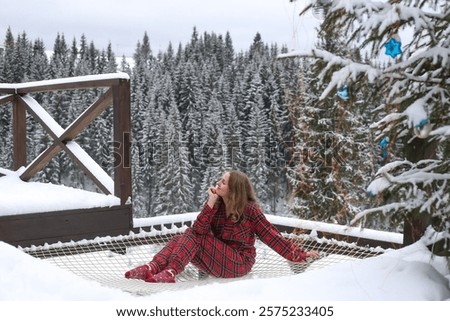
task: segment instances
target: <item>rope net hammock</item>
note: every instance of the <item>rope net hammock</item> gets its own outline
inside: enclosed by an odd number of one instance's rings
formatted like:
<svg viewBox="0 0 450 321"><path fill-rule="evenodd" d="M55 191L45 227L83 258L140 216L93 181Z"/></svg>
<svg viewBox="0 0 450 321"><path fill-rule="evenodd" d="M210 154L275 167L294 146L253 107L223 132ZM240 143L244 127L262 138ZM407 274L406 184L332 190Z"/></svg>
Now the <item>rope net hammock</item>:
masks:
<svg viewBox="0 0 450 321"><path fill-rule="evenodd" d="M175 234L184 232L187 226L158 229L152 228L150 232L142 231L137 234L131 232L128 236L106 237L74 242L47 244L40 246L33 246L20 249L32 256L44 260L84 278L95 281L106 287L115 288L136 295L145 296L164 291L185 289L214 282L229 282L243 279L256 278L270 278L291 275L325 267L337 263L349 260L363 259L381 254L384 249L362 247L341 241L321 239L310 235L283 234L284 236L292 239L297 245L302 246L305 251L316 250L321 254L318 259L301 263L290 263L259 240L255 244L257 253L255 265L250 273L244 277L231 279L221 279L206 275L190 264L178 276L175 284L155 284L147 283L141 280L125 279L123 274L128 270L142 264L148 263L151 259Z"/></svg>

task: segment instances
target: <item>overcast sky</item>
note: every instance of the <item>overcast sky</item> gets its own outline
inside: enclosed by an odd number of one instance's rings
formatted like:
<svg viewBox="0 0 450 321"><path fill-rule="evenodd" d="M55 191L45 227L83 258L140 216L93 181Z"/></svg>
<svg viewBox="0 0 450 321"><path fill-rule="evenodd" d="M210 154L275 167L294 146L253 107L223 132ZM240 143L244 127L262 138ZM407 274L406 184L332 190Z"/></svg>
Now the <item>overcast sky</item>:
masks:
<svg viewBox="0 0 450 321"><path fill-rule="evenodd" d="M299 0L295 3L291 3L287 0L121 0L78 0L74 1L60 0L2 0L0 6L0 39L4 40L8 26L10 27L15 37L24 31L32 42L38 38L44 41L47 50L51 50L58 33L63 34L70 46L73 39L79 40L83 33L89 42L93 41L97 48L105 49L110 41L116 56L131 56L134 52L137 42L142 40L144 33L148 33L153 52L165 51L170 41L176 48L179 43L185 44L190 38L195 25L200 34L206 32L224 35L229 30L236 51L245 50L250 46L256 33L260 33L264 42L269 43L286 44L290 50L308 49L315 41L314 26L318 25L318 20L311 16L299 17L298 13L307 0Z"/></svg>

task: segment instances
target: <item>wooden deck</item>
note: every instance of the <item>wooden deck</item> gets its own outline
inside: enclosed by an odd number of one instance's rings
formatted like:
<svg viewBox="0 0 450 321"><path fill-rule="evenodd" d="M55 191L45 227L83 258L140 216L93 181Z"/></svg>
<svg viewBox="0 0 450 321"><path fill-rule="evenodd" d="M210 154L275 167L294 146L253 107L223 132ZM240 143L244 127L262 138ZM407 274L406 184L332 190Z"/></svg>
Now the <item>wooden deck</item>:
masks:
<svg viewBox="0 0 450 321"><path fill-rule="evenodd" d="M12 148L13 171L25 166L25 170L19 177L26 182L40 171L61 151L65 152L72 160L97 186L103 193L114 195L120 199L120 206L96 208L0 216L0 240L20 246L40 245L53 242L89 239L101 236L128 234L132 227L132 207L129 203L132 196L130 147L131 143L131 131L130 84L129 76L123 73L86 76L16 84L0 84L0 108L7 108L12 105L13 150ZM62 128L32 95L36 93L93 88L102 88L105 92L66 128ZM105 110L111 107L113 111L113 132L114 178L109 177L99 165L89 157L82 147L75 142L75 138ZM46 131L53 141L46 150L31 161L27 163L27 114L31 115Z"/></svg>
<svg viewBox="0 0 450 321"><path fill-rule="evenodd" d="M97 237L108 236L127 235L131 229L132 225L132 209L130 205L126 205L107 208L99 208L83 209L26 214L4 216L0 216L0 240L15 246L28 247L34 245L42 245L60 242L79 241L85 239L93 239Z"/></svg>

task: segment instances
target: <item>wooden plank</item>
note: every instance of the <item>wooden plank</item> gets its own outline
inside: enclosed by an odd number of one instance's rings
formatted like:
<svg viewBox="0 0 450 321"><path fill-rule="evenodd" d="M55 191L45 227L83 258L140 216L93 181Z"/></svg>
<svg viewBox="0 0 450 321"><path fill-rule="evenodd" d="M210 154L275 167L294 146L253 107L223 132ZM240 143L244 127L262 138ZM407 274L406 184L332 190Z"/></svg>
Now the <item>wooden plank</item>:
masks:
<svg viewBox="0 0 450 321"><path fill-rule="evenodd" d="M27 162L27 157L26 148L27 144L26 133L26 110L24 102L16 97L13 103L13 169L16 170L23 166L25 166Z"/></svg>
<svg viewBox="0 0 450 321"><path fill-rule="evenodd" d="M58 83L46 85L38 84L31 86L16 89L18 94L25 94L38 92L59 91L96 88L109 87L117 83L118 81L117 79L109 80L91 80L79 82Z"/></svg>
<svg viewBox="0 0 450 321"><path fill-rule="evenodd" d="M16 96L13 95L8 95L4 96L1 96L0 99L0 105L1 105L12 102L14 101L14 97Z"/></svg>
<svg viewBox="0 0 450 321"><path fill-rule="evenodd" d="M98 236L114 236L128 234L131 229L132 219L132 211L131 206L114 206L116 207L105 208L83 209L63 211L28 214L4 216L0 216L0 240L4 241L13 245L28 246L59 242L76 241L84 239L92 239Z"/></svg>
<svg viewBox="0 0 450 321"><path fill-rule="evenodd" d="M97 186L102 192L108 195L114 193L114 182L112 178L105 172L101 166L92 159L88 153L83 150L79 144L74 141L71 141L64 145L64 150L69 156Z"/></svg>
<svg viewBox="0 0 450 321"><path fill-rule="evenodd" d="M17 93L16 90L16 84L0 84L0 94L13 95L15 95Z"/></svg>
<svg viewBox="0 0 450 321"><path fill-rule="evenodd" d="M29 164L28 165L25 170L20 177L22 180L27 181L30 179L50 162L52 158L62 150L59 143L55 142L44 151Z"/></svg>
<svg viewBox="0 0 450 321"><path fill-rule="evenodd" d="M59 141L59 136L63 134L64 130L42 106L32 97L27 95L22 97L19 96L19 100L25 105L28 112L32 114L35 119L40 123L47 132L55 141Z"/></svg>
<svg viewBox="0 0 450 321"><path fill-rule="evenodd" d="M114 129L114 146L117 146L113 152L115 157L114 164L114 170L115 190L114 195L120 198L122 205L127 204L132 195L131 172L131 157L130 153L131 139L130 135L131 129L130 86L130 82L122 79L118 85L113 86Z"/></svg>
<svg viewBox="0 0 450 321"><path fill-rule="evenodd" d="M7 94L24 94L38 92L56 91L65 90L87 89L92 88L110 87L113 85L117 84L122 80L129 80L129 76L124 73L112 73L110 74L94 75L54 79L50 80L11 84L0 84L0 93Z"/></svg>
<svg viewBox="0 0 450 321"><path fill-rule="evenodd" d="M40 106L30 95L26 97L19 97L19 100L23 102L26 107L27 111L35 118L50 135L54 141L53 145L50 146L51 149L48 149L42 153L34 160L28 165L26 169L22 174L20 178L25 181L30 179L48 163L60 150L64 148L63 144L59 139L59 135L63 133L64 129L49 115L47 111ZM51 120L50 123L46 120Z"/></svg>

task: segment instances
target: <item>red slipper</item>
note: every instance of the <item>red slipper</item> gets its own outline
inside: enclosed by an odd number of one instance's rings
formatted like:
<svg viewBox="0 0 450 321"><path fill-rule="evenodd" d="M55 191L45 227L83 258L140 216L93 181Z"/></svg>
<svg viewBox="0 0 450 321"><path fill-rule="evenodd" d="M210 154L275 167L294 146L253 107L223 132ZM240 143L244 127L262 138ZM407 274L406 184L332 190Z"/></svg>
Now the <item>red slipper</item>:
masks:
<svg viewBox="0 0 450 321"><path fill-rule="evenodd" d="M130 279L138 279L145 280L145 279L150 277L159 272L158 271L158 270L153 262L150 262L150 263L143 265L137 267L133 269L126 272L125 274L125 278Z"/></svg>
<svg viewBox="0 0 450 321"><path fill-rule="evenodd" d="M161 271L161 272L151 276L151 277L145 279L145 282L154 283L175 283L175 278L176 274L174 270L170 269L168 269Z"/></svg>

